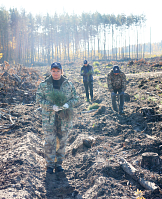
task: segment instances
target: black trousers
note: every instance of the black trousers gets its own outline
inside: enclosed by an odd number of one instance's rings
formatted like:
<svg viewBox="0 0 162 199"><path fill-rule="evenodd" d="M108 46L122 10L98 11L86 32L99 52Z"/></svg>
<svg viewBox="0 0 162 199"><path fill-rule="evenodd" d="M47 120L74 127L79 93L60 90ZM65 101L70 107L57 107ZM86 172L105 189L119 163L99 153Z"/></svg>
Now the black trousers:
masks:
<svg viewBox="0 0 162 199"><path fill-rule="evenodd" d="M89 89L90 91L90 95L92 100L93 98L93 82L84 82L85 92L86 90L86 97L88 101L89 99Z"/></svg>
<svg viewBox="0 0 162 199"><path fill-rule="evenodd" d="M119 96L120 103L119 106L119 111L123 111L124 103L124 95L125 94L121 95L120 96L121 90L114 90L114 93L117 94L118 92ZM113 109L116 110L117 110L116 99L116 95L114 96L115 95L111 95Z"/></svg>

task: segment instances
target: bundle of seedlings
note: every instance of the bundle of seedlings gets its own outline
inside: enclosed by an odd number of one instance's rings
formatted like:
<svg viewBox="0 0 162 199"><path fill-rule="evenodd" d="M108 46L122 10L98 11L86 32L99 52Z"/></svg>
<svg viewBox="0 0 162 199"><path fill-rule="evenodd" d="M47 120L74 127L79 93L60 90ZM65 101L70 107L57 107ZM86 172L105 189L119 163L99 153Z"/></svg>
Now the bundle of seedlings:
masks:
<svg viewBox="0 0 162 199"><path fill-rule="evenodd" d="M56 113L58 117L58 118L63 119L70 120L72 118L73 112L71 108L66 109L62 106L66 103L67 103L67 99L66 95L62 92L58 90L55 90L55 89L47 95L47 100L51 102L51 104L56 105L59 107L59 111Z"/></svg>
<svg viewBox="0 0 162 199"><path fill-rule="evenodd" d="M60 110L62 108L63 110L63 107L60 106L63 106L67 101L67 99L64 93L58 90L55 90L54 88L54 90L50 92L47 96L47 100L51 102L51 104L54 104L60 107Z"/></svg>

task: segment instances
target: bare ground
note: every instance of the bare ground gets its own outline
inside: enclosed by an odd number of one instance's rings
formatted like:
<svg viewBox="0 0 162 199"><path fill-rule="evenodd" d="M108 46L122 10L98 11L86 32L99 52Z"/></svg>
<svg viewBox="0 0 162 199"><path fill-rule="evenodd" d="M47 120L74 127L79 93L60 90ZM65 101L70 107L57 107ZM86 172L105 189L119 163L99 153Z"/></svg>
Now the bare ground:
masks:
<svg viewBox="0 0 162 199"><path fill-rule="evenodd" d="M37 83L42 77L38 75L43 71L22 68L16 73L21 80L20 84L17 79L13 78L11 86L7 81L10 79L7 74L1 73L0 96L0 135L1 141L0 156L1 160L0 171L0 198L6 199L17 198L24 198L69 199L76 198L97 199L106 198L110 199L117 198L125 199L138 197L134 194L138 189L142 191L143 196L147 199L158 199L162 198L162 128L162 82L161 59L155 60L141 60L133 63L123 62L118 63L127 76L127 89L125 97L125 115L120 115L112 110L110 94L107 88L106 81L106 76L112 67L110 63L103 62L93 68L96 72L94 78L94 103L98 103L100 107L98 110L90 112L88 108L92 103L85 102L85 94L80 73L81 64L72 63L64 65L64 73L74 84L80 99L79 105L75 108L75 112L72 131L70 129L66 150L66 156L63 165L65 172L60 175L46 175L43 147L43 143L44 137L41 124L41 111L35 103L35 92L37 88ZM143 179L153 183L159 188L155 191L148 190L126 173L121 166L121 158L127 160L133 167L137 169ZM143 168L141 165L142 154L145 152L153 152L159 155L160 163L157 167L152 166ZM145 107L154 111L153 114L144 115L142 111Z"/></svg>

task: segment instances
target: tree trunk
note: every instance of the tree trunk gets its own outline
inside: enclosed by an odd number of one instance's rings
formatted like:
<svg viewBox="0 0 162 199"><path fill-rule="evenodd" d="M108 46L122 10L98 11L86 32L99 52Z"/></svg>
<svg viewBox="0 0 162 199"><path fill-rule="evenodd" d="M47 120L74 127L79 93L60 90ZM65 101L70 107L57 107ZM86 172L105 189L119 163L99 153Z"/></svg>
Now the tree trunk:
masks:
<svg viewBox="0 0 162 199"><path fill-rule="evenodd" d="M95 52L95 35L94 38L94 61L96 59Z"/></svg>
<svg viewBox="0 0 162 199"><path fill-rule="evenodd" d="M137 32L137 61L138 59L138 30Z"/></svg>
<svg viewBox="0 0 162 199"><path fill-rule="evenodd" d="M88 42L88 60L90 58L89 55L89 39Z"/></svg>
<svg viewBox="0 0 162 199"><path fill-rule="evenodd" d="M106 54L105 43L104 44L104 60L106 60Z"/></svg>
<svg viewBox="0 0 162 199"><path fill-rule="evenodd" d="M99 44L100 42L99 41L99 37L98 39L98 61L99 59L100 48Z"/></svg>

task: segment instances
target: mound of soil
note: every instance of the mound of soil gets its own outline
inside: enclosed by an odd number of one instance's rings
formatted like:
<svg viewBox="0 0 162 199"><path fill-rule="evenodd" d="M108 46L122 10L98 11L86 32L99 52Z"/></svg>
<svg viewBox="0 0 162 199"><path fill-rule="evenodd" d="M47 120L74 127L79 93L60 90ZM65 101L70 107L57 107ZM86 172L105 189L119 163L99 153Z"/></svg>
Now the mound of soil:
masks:
<svg viewBox="0 0 162 199"><path fill-rule="evenodd" d="M125 96L125 105L124 109L125 115L120 115L112 110L110 93L107 88L106 76L112 67L110 63L106 62L102 62L93 67L99 72L94 77L94 103L98 103L100 109L88 111L88 107L93 103L85 101L85 93L84 88L80 74L81 63L64 64L64 74L72 81L80 98L79 104L75 108L74 112L73 129L70 130L66 149L66 155L63 164L64 172L59 175L51 174L46 174L43 145L44 137L42 129L41 110L35 103L35 93L40 82L44 78L39 75L43 72L38 68L33 69L17 66L13 71L13 67L7 70L5 68L0 70L0 137L1 141L0 150L0 157L1 161L0 170L0 198L6 199L21 198L71 199L76 198L98 199L103 198L113 199L118 198L125 199L132 198L136 199L141 192L144 198L149 199L157 199L162 198L162 101L162 82L161 59L157 58L153 60L139 60L139 61L112 63L113 64L118 64L127 77L127 88ZM149 152L158 154L158 166L141 166L142 156L145 152ZM121 160L124 160L131 164L138 172L135 177L128 174L122 167ZM153 184L158 188L154 190L148 189L139 183L140 179Z"/></svg>

